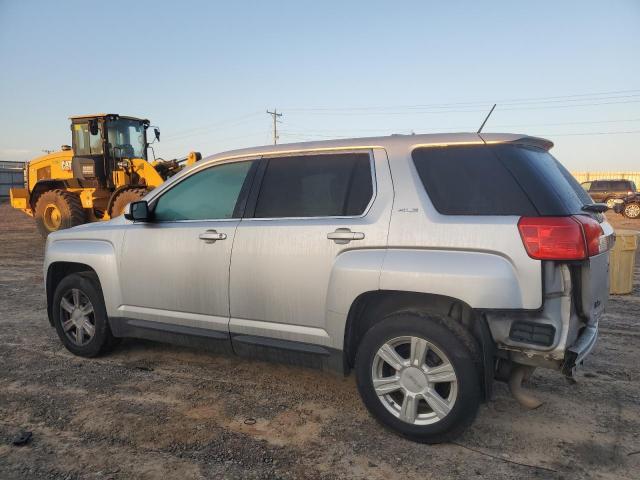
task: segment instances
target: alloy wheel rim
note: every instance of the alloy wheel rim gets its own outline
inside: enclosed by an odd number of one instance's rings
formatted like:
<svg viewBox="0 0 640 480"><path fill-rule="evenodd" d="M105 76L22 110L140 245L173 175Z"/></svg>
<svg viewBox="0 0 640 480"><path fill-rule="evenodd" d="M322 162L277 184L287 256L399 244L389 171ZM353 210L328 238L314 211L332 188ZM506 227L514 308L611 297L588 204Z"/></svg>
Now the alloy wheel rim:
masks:
<svg viewBox="0 0 640 480"><path fill-rule="evenodd" d="M90 342L95 335L95 317L93 305L87 296L78 289L74 288L69 290L61 297L60 306L60 317L63 330L67 338L76 346L83 346Z"/></svg>
<svg viewBox="0 0 640 480"><path fill-rule="evenodd" d="M628 216L634 218L639 216L640 214L640 205L635 204L631 204L626 207L625 212Z"/></svg>
<svg viewBox="0 0 640 480"><path fill-rule="evenodd" d="M613 209L616 203L617 202L613 199L608 199L606 202L606 204L609 209Z"/></svg>
<svg viewBox="0 0 640 480"><path fill-rule="evenodd" d="M423 338L412 336L404 336L391 339L381 346L374 357L372 365L372 379L374 389L384 407L397 418L407 423L417 425L427 425L439 422L449 414L453 407L457 398L458 388L457 376L454 368L450 361L440 348Z"/></svg>
<svg viewBox="0 0 640 480"><path fill-rule="evenodd" d="M45 208L43 218L46 228L50 231L54 231L58 230L61 224L62 218L61 213L58 207L54 204L47 204Z"/></svg>

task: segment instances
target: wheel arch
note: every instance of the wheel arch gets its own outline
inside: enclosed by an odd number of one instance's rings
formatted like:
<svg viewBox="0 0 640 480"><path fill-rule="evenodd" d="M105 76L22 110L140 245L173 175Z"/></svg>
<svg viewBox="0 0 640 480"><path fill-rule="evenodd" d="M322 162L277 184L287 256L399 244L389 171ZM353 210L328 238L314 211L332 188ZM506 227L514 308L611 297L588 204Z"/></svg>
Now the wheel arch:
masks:
<svg viewBox="0 0 640 480"><path fill-rule="evenodd" d="M345 327L343 353L344 369L347 373L353 368L358 347L366 331L390 314L402 311L428 311L453 319L447 327L459 334L462 340L468 339L470 334L471 340L464 341L476 357L481 370L484 398L488 399L491 395L494 369L495 346L485 318L462 300L443 295L409 291L385 290L376 290L362 293L353 302L349 310Z"/></svg>
<svg viewBox="0 0 640 480"><path fill-rule="evenodd" d="M47 312L50 325L53 325L52 309L53 295L56 287L62 279L72 274L85 272L90 273L97 274L93 268L86 264L75 262L60 261L51 263L48 268L45 281L46 291Z"/></svg>
<svg viewBox="0 0 640 480"><path fill-rule="evenodd" d="M54 190L59 189L68 189L68 183L62 180L41 180L36 183L29 196L29 204L34 211L38 199L43 193Z"/></svg>
<svg viewBox="0 0 640 480"><path fill-rule="evenodd" d="M120 305L121 294L117 274L117 264L113 246L109 241L93 240L65 240L61 239L48 242L44 271L48 315L51 322L51 311L53 296L57 285L65 277L73 273L90 272L96 275L103 296L108 316L116 315L114 309Z"/></svg>

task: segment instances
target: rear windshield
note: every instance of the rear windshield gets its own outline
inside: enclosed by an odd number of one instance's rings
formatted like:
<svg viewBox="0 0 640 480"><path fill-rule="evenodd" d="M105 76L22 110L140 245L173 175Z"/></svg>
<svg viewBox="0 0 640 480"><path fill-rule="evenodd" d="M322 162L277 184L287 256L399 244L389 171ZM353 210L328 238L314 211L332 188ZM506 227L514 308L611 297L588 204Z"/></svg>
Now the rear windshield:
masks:
<svg viewBox="0 0 640 480"><path fill-rule="evenodd" d="M615 191L627 191L631 189L632 187L632 182L626 181L611 181L610 184L610 190Z"/></svg>
<svg viewBox="0 0 640 480"><path fill-rule="evenodd" d="M581 213L583 205L593 202L581 186L561 164L545 150L522 145L501 144L452 147L420 148L413 151L413 159L420 178L437 212L448 215L515 215L519 216L542 215L567 215Z"/></svg>

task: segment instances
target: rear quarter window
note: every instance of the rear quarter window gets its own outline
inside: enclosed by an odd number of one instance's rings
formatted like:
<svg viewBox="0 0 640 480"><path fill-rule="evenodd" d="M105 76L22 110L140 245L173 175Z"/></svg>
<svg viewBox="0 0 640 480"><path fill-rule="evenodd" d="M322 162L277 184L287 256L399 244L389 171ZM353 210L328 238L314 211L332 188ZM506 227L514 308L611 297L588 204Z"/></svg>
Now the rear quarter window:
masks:
<svg viewBox="0 0 640 480"><path fill-rule="evenodd" d="M567 170L547 151L539 148L516 144L487 145L417 148L412 154L418 174L434 206L439 213L447 215L514 215L518 216L553 215L569 215L583 213L582 207L593 202L587 193Z"/></svg>
<svg viewBox="0 0 640 480"><path fill-rule="evenodd" d="M610 183L612 184L611 190L616 191L626 191L630 189L630 182L626 181L615 181Z"/></svg>
<svg viewBox="0 0 640 480"><path fill-rule="evenodd" d="M590 204L594 202L567 169L547 151L539 148L520 145L501 144L490 147L509 169L532 201L541 215L563 215L584 214L582 207L586 204Z"/></svg>
<svg viewBox="0 0 640 480"><path fill-rule="evenodd" d="M532 203L513 176L496 155L486 146L462 146L460 147L434 147L418 148L413 151L412 156L419 176L435 208L439 213L447 215L536 215L537 211Z"/></svg>

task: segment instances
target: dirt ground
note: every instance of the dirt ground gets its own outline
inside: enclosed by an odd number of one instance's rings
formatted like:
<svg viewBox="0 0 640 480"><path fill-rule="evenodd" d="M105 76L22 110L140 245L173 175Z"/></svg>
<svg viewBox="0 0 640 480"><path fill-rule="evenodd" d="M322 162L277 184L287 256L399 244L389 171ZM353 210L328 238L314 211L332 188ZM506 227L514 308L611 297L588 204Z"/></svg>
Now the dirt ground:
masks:
<svg viewBox="0 0 640 480"><path fill-rule="evenodd" d="M353 377L341 378L311 370L238 359L138 340L125 340L113 354L91 361L68 354L47 322L42 277L43 244L30 219L5 204L0 205L0 479L73 479L324 478L390 479L395 478L558 478L640 478L640 329L640 286L629 296L612 297L597 346L573 385L554 372L536 371L530 385L545 404L535 411L526 411L513 400L504 384L496 384L494 400L482 406L475 424L454 444L430 446L408 442L383 429L367 413L359 399ZM34 432L31 443L14 447L10 440L22 429ZM619 216L610 216L620 227L640 229L640 221L621 222Z"/></svg>

